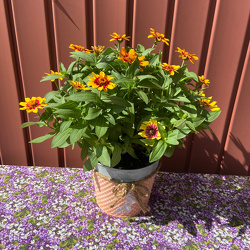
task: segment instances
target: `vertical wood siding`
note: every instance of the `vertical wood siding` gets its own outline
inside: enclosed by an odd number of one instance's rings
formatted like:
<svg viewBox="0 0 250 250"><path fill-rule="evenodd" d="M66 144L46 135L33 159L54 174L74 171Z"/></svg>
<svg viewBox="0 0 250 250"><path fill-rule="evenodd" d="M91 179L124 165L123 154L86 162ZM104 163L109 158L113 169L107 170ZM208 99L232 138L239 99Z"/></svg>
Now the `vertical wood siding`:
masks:
<svg viewBox="0 0 250 250"><path fill-rule="evenodd" d="M40 144L29 144L28 141L46 133L48 129L35 127L20 129L21 123L33 120L36 115L19 111L19 102L23 101L25 97L42 96L54 88L50 82L40 83L41 77L51 70L57 71L59 62L64 62L66 67L70 64L69 47L71 43L84 46L90 49L91 45L113 46L109 41L111 32L130 35L132 39L126 44L135 47L138 42L146 47L152 46L152 40L147 38L151 27L164 34L170 39L170 47L160 43L159 49L163 50L163 61L173 64L180 64L181 60L175 52L177 46L199 56L199 61L188 65L190 69L200 75L204 74L211 81L211 88L207 90L207 95L214 97L222 111L221 115L212 125L213 133L206 131L186 137L184 149L176 149L172 158L164 158L164 164L162 170L178 172L193 172L250 175L250 81L250 27L249 20L250 0L153 0L38 0L1 0L0 5L0 64L1 87L0 96L0 164L33 165L42 166L81 167L80 150L68 148L64 149L50 149L51 140Z"/></svg>

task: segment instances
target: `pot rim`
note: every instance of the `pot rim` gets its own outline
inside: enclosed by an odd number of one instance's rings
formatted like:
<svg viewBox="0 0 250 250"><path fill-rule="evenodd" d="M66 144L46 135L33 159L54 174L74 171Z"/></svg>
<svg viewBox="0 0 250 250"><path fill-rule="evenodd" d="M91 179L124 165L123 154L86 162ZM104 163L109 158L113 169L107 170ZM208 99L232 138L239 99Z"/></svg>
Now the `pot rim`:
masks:
<svg viewBox="0 0 250 250"><path fill-rule="evenodd" d="M159 160L158 160L145 167L137 169L119 169L108 167L99 163L96 164L95 169L98 172L112 179L119 181L130 182L137 181L143 179L148 176L156 170L159 164Z"/></svg>

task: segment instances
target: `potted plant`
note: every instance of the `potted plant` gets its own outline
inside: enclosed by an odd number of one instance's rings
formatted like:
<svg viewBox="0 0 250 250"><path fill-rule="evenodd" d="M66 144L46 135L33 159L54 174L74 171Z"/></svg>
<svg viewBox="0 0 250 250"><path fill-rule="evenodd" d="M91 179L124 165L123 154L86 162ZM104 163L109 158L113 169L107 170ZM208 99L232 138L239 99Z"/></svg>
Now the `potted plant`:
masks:
<svg viewBox="0 0 250 250"><path fill-rule="evenodd" d="M71 56L74 60L67 69L61 62L59 72L50 71L40 82L53 81L58 89L46 94L44 98L40 97L25 98L25 102L20 102L21 110L38 113L38 121L23 123L22 128L32 125L47 126L52 131L41 137L34 139L30 143L39 143L52 138L52 148L57 147L62 148L72 145L72 149L76 146L80 146L82 160L88 157L82 168L86 171L94 169L93 175L97 194L97 202L103 194L99 193L111 189L115 196L113 200L109 194L103 196L108 198L104 205L99 202L99 206L105 210L105 206L109 208L107 213L117 216L124 216L131 215L131 208L137 206L133 215L137 213L142 209L144 213L149 210L147 205L148 197L159 161L163 155L169 157L173 154L175 146L182 146L184 138L190 133L196 133L203 129L210 129L208 125L219 116L220 110L211 97L206 97L204 91L209 85L209 80L188 70L186 62L193 62L199 58L178 47L176 51L182 59L182 65L171 65L161 61L162 52L154 53L155 48L160 41L168 45L169 40L152 28L149 37L155 39L152 48L145 49L142 45L138 44L136 48L122 47L122 43L129 40L129 36L113 33L111 41L116 42L114 47L92 46L92 51L81 46L71 44L69 48L73 49ZM115 178L119 169L126 173L125 180ZM106 186L101 190L100 185L102 181ZM115 174L110 173L113 169Z"/></svg>

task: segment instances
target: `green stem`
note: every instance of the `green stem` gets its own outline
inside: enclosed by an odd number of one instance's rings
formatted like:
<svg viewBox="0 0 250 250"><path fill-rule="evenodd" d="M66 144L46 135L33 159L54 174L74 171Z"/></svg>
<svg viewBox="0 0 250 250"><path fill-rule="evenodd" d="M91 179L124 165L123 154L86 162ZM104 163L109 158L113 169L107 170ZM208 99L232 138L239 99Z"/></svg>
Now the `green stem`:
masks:
<svg viewBox="0 0 250 250"><path fill-rule="evenodd" d="M57 82L57 80L56 78L54 82L58 90L60 90Z"/></svg>
<svg viewBox="0 0 250 250"><path fill-rule="evenodd" d="M52 128L50 129L55 130L54 128L49 125L47 121L43 121L47 127ZM41 115L38 113L40 112L37 113L39 117L39 121L40 121Z"/></svg>

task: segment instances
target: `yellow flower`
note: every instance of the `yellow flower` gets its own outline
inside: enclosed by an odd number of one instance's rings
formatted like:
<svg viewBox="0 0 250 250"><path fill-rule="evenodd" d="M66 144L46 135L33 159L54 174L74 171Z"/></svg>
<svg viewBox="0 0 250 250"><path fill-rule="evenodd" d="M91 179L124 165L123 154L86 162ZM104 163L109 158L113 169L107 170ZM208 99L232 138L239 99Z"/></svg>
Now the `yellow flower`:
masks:
<svg viewBox="0 0 250 250"><path fill-rule="evenodd" d="M82 46L72 44L68 47L75 50L76 51L81 51L87 53L91 53L91 50L89 50Z"/></svg>
<svg viewBox="0 0 250 250"><path fill-rule="evenodd" d="M46 99L41 97L32 97L31 99L29 98L25 98L25 102L20 102L19 105L24 106L19 109L21 110L25 110L29 113L33 112L34 113L38 113L38 109L42 109L43 107L47 105L48 104L42 104L44 103Z"/></svg>
<svg viewBox="0 0 250 250"><path fill-rule="evenodd" d="M149 139L154 139L154 138L158 140L161 139L161 136L158 129L157 124L157 120L151 119L150 118L150 122L144 121L140 127L143 131L138 133L140 136Z"/></svg>
<svg viewBox="0 0 250 250"><path fill-rule="evenodd" d="M92 73L94 77L92 77L88 76L88 77L90 81L88 82L88 86L91 86L92 88L96 88L101 91L107 92L108 89L114 89L116 86L116 84L112 83L113 82L109 81L115 77L112 77L105 75L105 73L101 71L99 75L92 72Z"/></svg>
<svg viewBox="0 0 250 250"><path fill-rule="evenodd" d="M166 63L165 63L161 64L161 65L164 70L169 72L171 74L169 75L174 75L175 71L176 73L178 68L179 70L180 66L178 65L170 65Z"/></svg>
<svg viewBox="0 0 250 250"><path fill-rule="evenodd" d="M138 55L135 51L134 49L130 49L130 51L128 52L125 51L127 50L123 47L121 52L119 51L120 56L118 56L118 60L119 59L124 62L132 64L135 60L138 57L138 60L139 60L141 66L146 66L150 63L147 61L143 61L145 58L145 56L140 56L139 58Z"/></svg>
<svg viewBox="0 0 250 250"><path fill-rule="evenodd" d="M190 54L190 53L185 51L185 49L180 49L178 46L176 52L180 52L178 53L182 54L178 56L180 57L184 60L188 60L189 59L192 64L193 62L193 60L198 60L198 57L194 55L196 54Z"/></svg>
<svg viewBox="0 0 250 250"><path fill-rule="evenodd" d="M204 76L204 75L200 76L199 77L200 82L207 85L208 87L210 83L209 79L205 79Z"/></svg>
<svg viewBox="0 0 250 250"><path fill-rule="evenodd" d="M122 42L124 40L129 41L130 36L126 36L125 34L123 35L122 36L114 32L115 33L111 34L111 38L112 37L114 38L110 39L110 41L114 41L117 40L118 42Z"/></svg>
<svg viewBox="0 0 250 250"><path fill-rule="evenodd" d="M158 40L156 41L161 41L165 43L167 45L169 45L169 39L165 38L164 34L161 34L157 32L152 28L149 29L151 29L150 33L152 33L147 37L150 38L155 38Z"/></svg>
<svg viewBox="0 0 250 250"><path fill-rule="evenodd" d="M212 95L211 97L203 98L204 99L199 99L201 105L208 108L212 111L216 111L221 109L216 105L217 102L215 101L211 102L212 100ZM205 94L201 93L201 96L204 97L205 97Z"/></svg>
<svg viewBox="0 0 250 250"><path fill-rule="evenodd" d="M59 72L54 72L52 69L50 74L48 73L44 73L47 75L60 75L64 76ZM56 79L62 80L63 80L63 76L62 78L58 78ZM55 79L51 79L52 83L53 81L54 83ZM44 77L43 76L43 78L44 78Z"/></svg>
<svg viewBox="0 0 250 250"><path fill-rule="evenodd" d="M88 88L86 88L86 85L79 83L81 82L75 81L70 81L70 83L75 89L80 90L91 90Z"/></svg>
<svg viewBox="0 0 250 250"><path fill-rule="evenodd" d="M91 46L92 49L94 53L99 54L104 50L105 46L101 46L100 45L96 46Z"/></svg>

